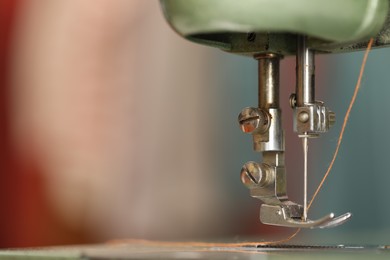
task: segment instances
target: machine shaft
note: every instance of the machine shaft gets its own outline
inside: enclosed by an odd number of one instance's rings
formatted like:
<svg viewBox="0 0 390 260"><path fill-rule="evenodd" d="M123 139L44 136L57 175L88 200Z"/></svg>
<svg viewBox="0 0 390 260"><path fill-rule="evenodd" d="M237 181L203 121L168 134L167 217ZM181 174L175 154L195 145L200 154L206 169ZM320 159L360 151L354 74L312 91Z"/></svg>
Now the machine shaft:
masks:
<svg viewBox="0 0 390 260"><path fill-rule="evenodd" d="M258 87L258 100L259 108L265 109L274 108L279 108L279 69L280 57L275 54L263 54L263 55L255 57L258 61L258 77L259 82Z"/></svg>
<svg viewBox="0 0 390 260"><path fill-rule="evenodd" d="M309 49L307 45L306 36L297 36L297 47L296 70L297 70L296 77L296 105L299 107L315 103L315 58L314 51Z"/></svg>
<svg viewBox="0 0 390 260"><path fill-rule="evenodd" d="M315 104L315 58L314 51L310 50L307 45L306 36L302 36L298 35L297 38L296 68L296 105L299 107L309 106ZM308 132L304 132L300 137L302 138L304 161L304 179L303 210L303 220L306 221L307 219L307 193L308 171ZM300 120L304 121L304 116L309 114L301 114Z"/></svg>
<svg viewBox="0 0 390 260"><path fill-rule="evenodd" d="M281 56L277 54L269 53L265 54L261 54L254 57L258 60L258 108L268 114L270 123L268 131L254 136L254 150L261 152L275 151L284 152L285 148L284 145L284 136L281 119L281 113L279 100L280 78L279 72L280 68L280 62Z"/></svg>

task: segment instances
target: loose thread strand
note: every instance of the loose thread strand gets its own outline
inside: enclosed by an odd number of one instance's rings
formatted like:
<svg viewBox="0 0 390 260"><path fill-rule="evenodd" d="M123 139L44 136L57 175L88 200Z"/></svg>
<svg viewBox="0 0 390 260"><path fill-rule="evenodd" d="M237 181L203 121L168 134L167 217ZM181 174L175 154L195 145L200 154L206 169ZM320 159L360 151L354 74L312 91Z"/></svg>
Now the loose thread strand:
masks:
<svg viewBox="0 0 390 260"><path fill-rule="evenodd" d="M345 114L343 123L339 136L336 148L331 161L326 172L323 177L315 192L314 193L312 198L308 206L308 210L309 209L316 198L323 185L325 181L328 177L331 170L332 170L333 166L338 154L347 124L352 108L354 104L359 90L361 85L361 82L368 56L369 52L371 49L374 40L375 39L371 38L367 46L363 59L355 89L348 108L346 114Z"/></svg>

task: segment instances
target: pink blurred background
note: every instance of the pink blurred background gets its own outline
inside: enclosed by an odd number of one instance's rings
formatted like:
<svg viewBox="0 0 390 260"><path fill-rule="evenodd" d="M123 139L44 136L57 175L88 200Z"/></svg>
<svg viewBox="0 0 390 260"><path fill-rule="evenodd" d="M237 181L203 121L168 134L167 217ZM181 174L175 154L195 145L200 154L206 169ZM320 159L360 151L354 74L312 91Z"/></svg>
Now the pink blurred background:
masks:
<svg viewBox="0 0 390 260"><path fill-rule="evenodd" d="M250 137L241 134L236 122L236 116L244 106L256 105L257 87L256 62L251 59L225 54L218 50L191 43L177 36L164 20L158 1L96 0L2 0L0 4L0 29L1 33L0 60L0 117L0 201L2 206L0 210L0 247L33 246L100 242L120 238L173 239L212 239L224 237L240 239L246 236L288 233L290 231L261 225L258 220L259 202L250 198L247 189L239 182L239 172L242 164L250 160L258 160L258 155L252 152ZM284 122L291 136L291 114L287 100L294 87L294 59L286 59L282 66L283 73L282 84L291 90L282 92L285 115L290 121ZM300 172L301 162L294 148L287 162L294 171ZM299 183L289 193L295 201L301 199ZM297 138L287 140L289 146L301 150L299 142ZM289 179L292 184L299 176Z"/></svg>
<svg viewBox="0 0 390 260"><path fill-rule="evenodd" d="M165 24L157 1L125 1L121 0L73 1L52 0L16 1L1 1L1 29L2 33L1 132L1 187L2 213L0 246L5 247L97 242L113 238L125 238L132 237L158 239L200 238L229 233L226 224L229 220L225 198L218 184L219 175L213 173L212 145L205 132L217 127L210 113L213 96L208 94L212 51L182 40Z"/></svg>

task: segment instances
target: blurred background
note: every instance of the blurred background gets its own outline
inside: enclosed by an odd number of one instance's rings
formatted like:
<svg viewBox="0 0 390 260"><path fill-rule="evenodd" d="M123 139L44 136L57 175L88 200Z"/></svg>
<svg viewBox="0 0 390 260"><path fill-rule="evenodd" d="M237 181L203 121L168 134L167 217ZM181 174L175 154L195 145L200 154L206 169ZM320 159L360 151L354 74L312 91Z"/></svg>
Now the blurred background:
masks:
<svg viewBox="0 0 390 260"><path fill-rule="evenodd" d="M257 65L254 59L224 53L218 50L190 43L176 35L164 20L158 1L98 0L1 0L0 5L0 148L0 247L16 247L103 242L111 239L134 238L173 240L209 240L225 238L238 241L256 237L262 239L289 234L292 230L265 226L259 223L258 214L260 203L251 197L239 178L241 166L247 161L261 159L252 150L251 136L242 134L237 124L237 116L242 108L257 104ZM390 50L383 49L371 51L359 96L352 112L339 155L332 172L310 213L314 219L332 211L338 214L350 211L355 215L349 223L333 230L305 231L303 237L315 238L317 242L380 244L388 242L390 211L387 206L390 196L388 167L390 122L387 117L390 106L389 72ZM341 125L356 83L363 55L359 53L317 56L317 99L325 101L338 117L338 123L328 134L310 142L310 195L315 189L331 160ZM287 153L288 191L292 201L302 201L302 150L300 142L292 131L292 119L287 97L295 90L295 59L287 56L282 63L281 85Z"/></svg>

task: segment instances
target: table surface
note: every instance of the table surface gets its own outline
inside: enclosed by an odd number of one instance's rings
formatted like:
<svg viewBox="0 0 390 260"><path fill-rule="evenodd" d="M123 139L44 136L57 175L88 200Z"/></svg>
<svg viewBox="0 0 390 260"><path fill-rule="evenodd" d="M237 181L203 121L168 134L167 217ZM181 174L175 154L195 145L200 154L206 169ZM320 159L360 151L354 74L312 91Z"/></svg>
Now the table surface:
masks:
<svg viewBox="0 0 390 260"><path fill-rule="evenodd" d="M0 250L0 259L238 259L314 259L352 259L356 260L361 259L390 259L390 247L386 246L319 246L297 245L287 245L256 247L207 247L185 246L165 246L126 242L120 243L113 243L79 246L50 247L44 248L20 249Z"/></svg>

